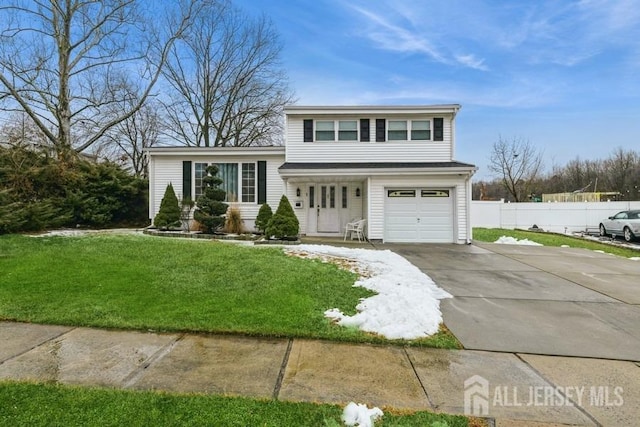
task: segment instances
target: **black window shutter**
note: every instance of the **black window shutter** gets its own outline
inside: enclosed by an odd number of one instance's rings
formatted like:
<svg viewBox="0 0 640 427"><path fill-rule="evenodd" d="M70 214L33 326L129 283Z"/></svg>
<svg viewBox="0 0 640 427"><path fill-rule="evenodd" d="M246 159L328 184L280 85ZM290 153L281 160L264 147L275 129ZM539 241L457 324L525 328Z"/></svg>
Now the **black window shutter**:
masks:
<svg viewBox="0 0 640 427"><path fill-rule="evenodd" d="M434 141L443 141L444 139L443 122L443 118L435 118L433 119L434 123Z"/></svg>
<svg viewBox="0 0 640 427"><path fill-rule="evenodd" d="M386 139L386 120L384 119L376 119L376 142L384 142Z"/></svg>
<svg viewBox="0 0 640 427"><path fill-rule="evenodd" d="M183 172L182 183L183 199L192 199L191 183L192 185L192 161L183 161Z"/></svg>
<svg viewBox="0 0 640 427"><path fill-rule="evenodd" d="M369 142L370 140L370 120L368 119L360 119L360 141L363 142Z"/></svg>
<svg viewBox="0 0 640 427"><path fill-rule="evenodd" d="M267 202L267 161L258 161L257 164L258 168L258 172L257 177L258 181L257 185L258 189L258 197L257 204L263 204Z"/></svg>
<svg viewBox="0 0 640 427"><path fill-rule="evenodd" d="M306 142L312 142L313 140L313 120L311 119L304 119L303 122L304 137L303 141Z"/></svg>

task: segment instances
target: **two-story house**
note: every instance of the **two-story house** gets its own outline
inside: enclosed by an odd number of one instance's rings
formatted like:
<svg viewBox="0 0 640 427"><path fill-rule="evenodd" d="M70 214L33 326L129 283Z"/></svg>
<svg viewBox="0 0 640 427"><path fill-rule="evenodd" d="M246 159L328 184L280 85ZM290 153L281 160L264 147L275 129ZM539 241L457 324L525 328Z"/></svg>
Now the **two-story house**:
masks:
<svg viewBox="0 0 640 427"><path fill-rule="evenodd" d="M387 242L434 242L465 243L471 240L470 209L472 176L476 166L455 161L455 118L461 106L453 104L428 106L292 106L285 108L285 145L276 147L177 147L148 149L150 185L150 219L157 213L166 187L171 181L179 197L197 198L206 164L218 163L229 202L238 206L248 228L252 228L260 205L268 202L274 211L282 194L287 195L299 220L301 234L312 236L341 236L347 223L356 218L367 219L366 235L369 239Z"/></svg>

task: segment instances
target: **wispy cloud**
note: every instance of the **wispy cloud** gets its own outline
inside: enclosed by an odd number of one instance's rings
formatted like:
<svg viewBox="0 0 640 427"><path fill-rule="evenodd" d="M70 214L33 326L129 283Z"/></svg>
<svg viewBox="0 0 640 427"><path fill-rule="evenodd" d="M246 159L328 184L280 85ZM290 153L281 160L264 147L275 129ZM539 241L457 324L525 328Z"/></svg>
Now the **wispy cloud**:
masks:
<svg viewBox="0 0 640 427"><path fill-rule="evenodd" d="M415 21L415 13L409 15L400 6L396 11L397 18L396 22L379 12L353 5L348 6L363 17L368 25L367 29L362 33L376 44L378 48L390 51L411 54L417 53L426 55L431 60L437 63L453 66L460 66L482 71L487 71L488 67L484 64L484 59L479 58L474 54L454 54L445 46L441 46L437 36L433 37L434 31L427 31L424 22L421 29Z"/></svg>
<svg viewBox="0 0 640 427"><path fill-rule="evenodd" d="M414 53L415 52L426 54L434 60L438 62L446 63L447 61L426 37L411 29L402 27L398 25L393 24L381 15L357 6L351 6L351 8L369 20L371 27L367 33L369 38L378 43L380 48L393 51Z"/></svg>
<svg viewBox="0 0 640 427"><path fill-rule="evenodd" d="M474 54L469 54L465 55L454 55L457 62L467 67L483 71L488 71L489 69L484 63L484 59L480 59L476 58Z"/></svg>

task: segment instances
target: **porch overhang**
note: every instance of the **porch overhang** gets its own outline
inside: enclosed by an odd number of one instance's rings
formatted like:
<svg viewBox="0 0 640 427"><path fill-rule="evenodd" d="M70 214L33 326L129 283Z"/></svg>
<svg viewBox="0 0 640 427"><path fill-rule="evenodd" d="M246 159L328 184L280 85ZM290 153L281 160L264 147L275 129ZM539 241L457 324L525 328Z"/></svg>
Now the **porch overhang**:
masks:
<svg viewBox="0 0 640 427"><path fill-rule="evenodd" d="M282 178L331 176L350 177L364 177L374 175L378 176L385 175L391 176L424 174L435 175L465 175L472 176L477 169L476 165L453 161L451 162L389 162L337 163L298 163L286 162L278 169Z"/></svg>

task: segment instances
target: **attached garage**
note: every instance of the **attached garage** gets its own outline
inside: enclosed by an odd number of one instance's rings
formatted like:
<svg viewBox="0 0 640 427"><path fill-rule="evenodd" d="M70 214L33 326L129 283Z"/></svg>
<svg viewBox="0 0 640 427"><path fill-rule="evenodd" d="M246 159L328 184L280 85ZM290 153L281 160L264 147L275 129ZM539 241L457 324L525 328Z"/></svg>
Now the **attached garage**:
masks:
<svg viewBox="0 0 640 427"><path fill-rule="evenodd" d="M384 219L384 242L438 243L450 243L455 242L454 233L454 198L453 189L447 188L387 188L385 190Z"/></svg>

